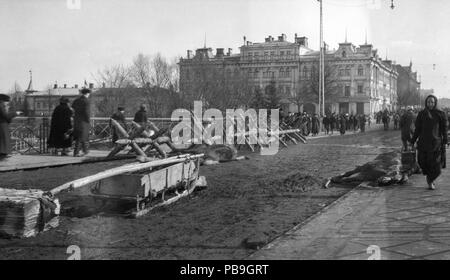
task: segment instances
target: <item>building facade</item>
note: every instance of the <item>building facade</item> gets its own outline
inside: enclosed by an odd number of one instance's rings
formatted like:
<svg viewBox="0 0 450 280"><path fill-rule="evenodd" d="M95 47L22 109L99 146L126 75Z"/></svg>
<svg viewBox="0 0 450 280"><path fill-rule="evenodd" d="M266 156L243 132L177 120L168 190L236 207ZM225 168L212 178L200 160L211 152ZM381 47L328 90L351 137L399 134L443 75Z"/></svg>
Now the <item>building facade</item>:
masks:
<svg viewBox="0 0 450 280"><path fill-rule="evenodd" d="M254 43L244 40L244 44L240 48L240 54L232 55L230 51L225 56L222 49L217 49L215 56L210 48L197 49L195 56L188 50L187 57L180 60L180 91L185 92L192 91L196 83L202 83L200 79L195 79L203 69L217 69L226 75L246 77L249 85L249 95L253 94L257 88L262 89L274 83L281 100L281 105L285 112L309 111L311 113L318 112L318 93L315 89L318 84L318 69L319 52L308 48L308 38L295 35L294 42L287 41L286 35L283 34L276 39L271 36L267 37L263 43ZM350 43L342 43L337 50L326 50L325 60L326 69L329 73L324 76L330 80L325 82L325 101L328 112L343 113L357 113L372 114L384 109L395 110L397 103L397 71L391 61L381 59L372 45L366 43L357 48Z"/></svg>
<svg viewBox="0 0 450 280"><path fill-rule="evenodd" d="M404 107L407 106L422 106L421 101L420 90L421 84L419 80L418 82L418 77L417 72L413 72L412 67L412 62L410 62L409 66L396 65L397 71L399 75L397 82L398 86L398 94L400 106Z"/></svg>
<svg viewBox="0 0 450 280"><path fill-rule="evenodd" d="M371 44L366 44L356 47L351 43L339 43L339 49L330 51L326 47L325 52L325 110L330 113L369 114L373 114L379 111L386 109L390 111L396 110L397 104L397 73L392 61L381 59ZM316 85L312 80L318 80L318 70L313 69L318 67L319 51L315 51L307 53L301 57L301 64L300 86L300 90L304 90L304 85ZM313 100L307 96L303 107L307 107L300 110L313 111L317 112L318 97Z"/></svg>

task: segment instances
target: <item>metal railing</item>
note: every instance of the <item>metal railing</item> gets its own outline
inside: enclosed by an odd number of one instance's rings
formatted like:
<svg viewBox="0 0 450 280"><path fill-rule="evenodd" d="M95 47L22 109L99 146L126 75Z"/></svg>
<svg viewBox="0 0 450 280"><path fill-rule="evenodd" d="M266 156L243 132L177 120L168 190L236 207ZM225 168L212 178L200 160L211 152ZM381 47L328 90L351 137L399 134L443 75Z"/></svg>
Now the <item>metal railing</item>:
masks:
<svg viewBox="0 0 450 280"><path fill-rule="evenodd" d="M44 154L49 152L47 145L47 141L50 131L51 118L43 117L16 117L10 125L12 151L22 154L28 154L33 153ZM90 143L107 142L112 138L109 118L93 117L91 120ZM169 130L177 123L168 118L149 118L147 119L160 129ZM131 124L132 118L126 118L127 123ZM130 124L128 128L132 128Z"/></svg>

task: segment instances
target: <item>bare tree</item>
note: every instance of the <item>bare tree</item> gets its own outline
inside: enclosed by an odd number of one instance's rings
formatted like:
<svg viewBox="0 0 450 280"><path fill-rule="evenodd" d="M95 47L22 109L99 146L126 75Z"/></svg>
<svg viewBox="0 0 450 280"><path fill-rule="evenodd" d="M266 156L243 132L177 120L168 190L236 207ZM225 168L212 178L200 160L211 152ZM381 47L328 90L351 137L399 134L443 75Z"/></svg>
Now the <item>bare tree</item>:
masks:
<svg viewBox="0 0 450 280"><path fill-rule="evenodd" d="M106 87L115 88L121 88L128 87L132 86L131 72L131 68L121 65L115 65L110 67L106 67L102 70L98 70L96 75L92 75L95 81L100 85L105 84Z"/></svg>

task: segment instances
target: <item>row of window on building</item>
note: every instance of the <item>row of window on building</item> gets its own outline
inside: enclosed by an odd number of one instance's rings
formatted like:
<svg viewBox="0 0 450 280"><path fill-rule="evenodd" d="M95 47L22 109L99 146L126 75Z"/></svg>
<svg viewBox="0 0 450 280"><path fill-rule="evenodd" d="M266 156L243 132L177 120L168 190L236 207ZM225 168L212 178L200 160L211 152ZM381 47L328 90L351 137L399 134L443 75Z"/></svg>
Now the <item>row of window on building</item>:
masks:
<svg viewBox="0 0 450 280"><path fill-rule="evenodd" d="M264 57L273 56L285 56L285 55L289 56L292 54L291 50L281 50L278 55L276 52L277 51L267 51L261 52L261 55L262 53ZM248 52L247 55L249 57L259 57L260 54L260 52Z"/></svg>

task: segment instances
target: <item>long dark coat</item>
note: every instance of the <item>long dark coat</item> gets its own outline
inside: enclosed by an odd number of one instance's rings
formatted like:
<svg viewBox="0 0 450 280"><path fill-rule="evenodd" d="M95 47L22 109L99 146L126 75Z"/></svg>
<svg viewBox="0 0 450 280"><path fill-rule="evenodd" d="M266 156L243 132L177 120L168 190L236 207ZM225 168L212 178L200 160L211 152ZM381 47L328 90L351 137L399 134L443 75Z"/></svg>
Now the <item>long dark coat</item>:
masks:
<svg viewBox="0 0 450 280"><path fill-rule="evenodd" d="M400 120L400 124L401 134L402 141L411 141L413 133L414 133L414 116L411 112L406 112L401 116Z"/></svg>
<svg viewBox="0 0 450 280"><path fill-rule="evenodd" d="M134 119L134 122L139 123L146 123L147 121L147 112L143 110L138 110L140 111L136 112Z"/></svg>
<svg viewBox="0 0 450 280"><path fill-rule="evenodd" d="M441 173L441 168L446 168L445 146L448 142L447 135L447 120L444 112L435 108L431 110L426 109L420 112L416 119L415 126L416 126L412 140L412 144L418 139L417 143L418 155L418 163L422 170L424 175L427 175L430 181L434 181ZM438 100L435 97L436 105Z"/></svg>
<svg viewBox="0 0 450 280"><path fill-rule="evenodd" d="M64 136L68 131L72 129L71 119L73 112L70 107L66 103L62 103L56 107L52 115L50 132L48 140L48 148L67 148L71 147L72 143L72 134L70 133L69 137Z"/></svg>
<svg viewBox="0 0 450 280"><path fill-rule="evenodd" d="M10 154L11 152L10 137L9 124L15 116L15 114L12 114L7 111L6 107L4 102L0 102L0 155L3 154Z"/></svg>
<svg viewBox="0 0 450 280"><path fill-rule="evenodd" d="M90 103L88 99L84 96L80 96L80 97L73 101L72 107L74 110L74 129L73 133L74 139L82 142L86 142L89 140L90 122Z"/></svg>

